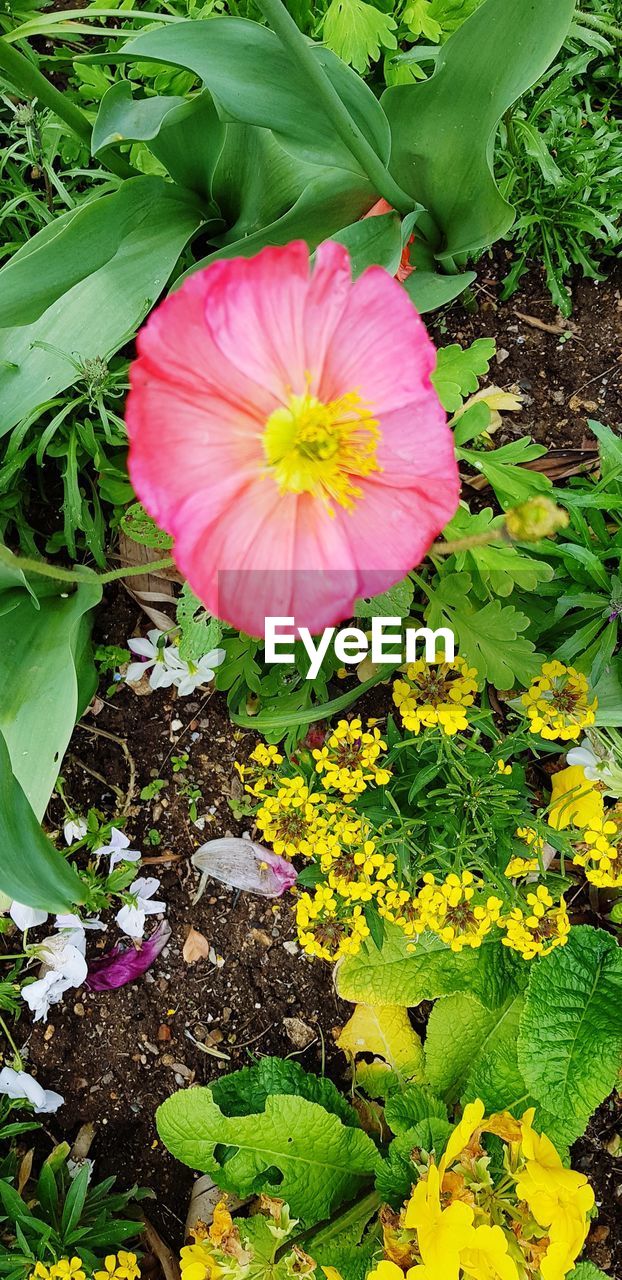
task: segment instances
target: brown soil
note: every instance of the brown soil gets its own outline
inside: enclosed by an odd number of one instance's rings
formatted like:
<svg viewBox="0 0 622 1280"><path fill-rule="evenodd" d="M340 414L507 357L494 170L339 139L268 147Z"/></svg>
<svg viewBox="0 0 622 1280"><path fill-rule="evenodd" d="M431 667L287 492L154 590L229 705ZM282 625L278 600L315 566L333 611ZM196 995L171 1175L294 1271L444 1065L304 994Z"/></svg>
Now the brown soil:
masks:
<svg viewBox="0 0 622 1280"><path fill-rule="evenodd" d="M295 1055L305 1068L341 1077L344 1063L334 1047L333 1030L344 1023L350 1010L334 994L329 967L301 956L293 945L293 918L287 899L272 903L211 885L196 907L191 902L198 882L188 859L202 841L249 827L235 821L229 801L237 795L234 760L246 756L252 737L232 728L222 696L176 700L162 692L140 697L123 685L112 698L104 693L110 677L104 676L100 691L103 705L76 730L63 770L67 796L80 812L93 804L112 819L127 794L130 770L120 742L127 746L137 773L126 826L134 846L149 853L148 831L157 830L161 843L151 850L156 863L148 871L159 875L173 933L169 945L147 977L121 991L103 994L78 992L54 1010L48 1027L20 1028L30 1061L46 1084L64 1093L68 1104L48 1126L55 1135L71 1138L84 1121L96 1125L94 1149L99 1175L116 1172L125 1186L135 1181L155 1188L157 1203L150 1212L172 1244L180 1244L192 1174L170 1157L158 1142L153 1117L158 1104L170 1093L193 1082L204 1083L263 1054ZM492 264L482 263L475 292L479 309L471 316L458 304L432 326L439 342L460 341L463 345L478 336L496 335L501 359L492 369L492 379L506 389L517 385L526 396L525 409L504 428L507 439L530 433L548 446L580 448L587 440L587 417L595 416L615 427L621 421L620 290L617 283L577 285L575 315L562 334L544 331L517 317L517 311L555 325L557 320L538 272L533 271L524 290L508 303L498 304ZM619 1225L622 1167L607 1150L622 1124L620 1101L612 1099L600 1108L575 1156L595 1184L600 1212L588 1248L589 1255L612 1276L622 1280L622 1241ZM95 626L98 643L123 645L129 635L148 626L138 607L119 589L101 606ZM190 967L182 959L182 945L191 926L209 939L213 956ZM187 785L200 789L199 816L206 820L202 833L190 820ZM165 779L168 786L150 801L139 801L139 793L155 777ZM51 827L62 822L61 804L54 800L49 815ZM188 752L188 768L175 773L172 758ZM89 728L115 735L119 742L92 733ZM299 1018L309 1031L286 1022ZM301 1050L298 1034L312 1042Z"/></svg>

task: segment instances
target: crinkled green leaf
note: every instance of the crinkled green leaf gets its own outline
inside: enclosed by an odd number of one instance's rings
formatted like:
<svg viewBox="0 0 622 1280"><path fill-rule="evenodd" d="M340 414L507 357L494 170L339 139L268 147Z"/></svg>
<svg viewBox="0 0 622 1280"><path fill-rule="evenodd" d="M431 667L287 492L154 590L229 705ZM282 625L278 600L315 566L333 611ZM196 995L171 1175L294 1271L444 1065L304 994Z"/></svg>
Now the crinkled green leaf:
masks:
<svg viewBox="0 0 622 1280"><path fill-rule="evenodd" d="M533 964L518 1039L518 1060L521 1071L533 1096L565 1124L581 1134L594 1110L612 1090L622 1068L622 951L614 938L605 931L586 926L572 928L566 944Z"/></svg>
<svg viewBox="0 0 622 1280"><path fill-rule="evenodd" d="M430 1117L447 1119L447 1108L442 1099L438 1097L433 1088L426 1085L410 1084L387 1101L385 1108L386 1123L395 1135L402 1133Z"/></svg>
<svg viewBox="0 0 622 1280"><path fill-rule="evenodd" d="M454 953L435 935L425 933L414 943L395 925L387 922L384 943L380 951L367 939L357 955L341 961L336 972L337 990L342 999L373 1005L393 1005L414 1006L425 1000L462 991L472 991L476 998L488 1007L494 1008L516 990L516 962L497 938L486 938L480 948Z"/></svg>
<svg viewBox="0 0 622 1280"><path fill-rule="evenodd" d="M398 46L395 34L398 25L389 14L382 13L378 8L361 0L332 0L325 14L323 26L323 38L328 47L341 58L361 73L368 70L370 61L376 61L380 56L382 48L394 49Z"/></svg>
<svg viewBox="0 0 622 1280"><path fill-rule="evenodd" d="M608 1276L590 1261L586 1260L580 1264L568 1274L567 1280L611 1280Z"/></svg>
<svg viewBox="0 0 622 1280"><path fill-rule="evenodd" d="M412 1151L418 1149L429 1154L434 1153L438 1161L444 1149L452 1127L446 1119L432 1116L406 1130L393 1139L376 1175L376 1187L383 1199L398 1209L409 1196L417 1176L412 1161Z"/></svg>
<svg viewBox="0 0 622 1280"><path fill-rule="evenodd" d="M443 406L450 413L456 412L462 405L467 396L477 391L480 379L487 373L496 348L495 339L481 338L476 340L467 348L463 348L457 343L438 349L436 366L431 379Z"/></svg>
<svg viewBox="0 0 622 1280"><path fill-rule="evenodd" d="M294 1060L266 1057L253 1065L223 1076L211 1085L214 1099L225 1115L230 1117L238 1115L250 1115L262 1110L268 1097L275 1094L297 1096L318 1104L350 1126L359 1127L356 1113L348 1101L328 1078L307 1072Z"/></svg>
<svg viewBox="0 0 622 1280"><path fill-rule="evenodd" d="M264 1110L255 1115L225 1117L208 1088L193 1088L178 1093L167 1099L157 1111L157 1126L161 1139L176 1158L195 1169L210 1173L220 1188L243 1197L264 1192L280 1197L306 1226L328 1217L345 1200L352 1199L374 1175L379 1159L374 1143L362 1130L344 1125L335 1115L301 1097L274 1095L267 1097Z"/></svg>
<svg viewBox="0 0 622 1280"><path fill-rule="evenodd" d="M484 1008L470 993L459 993L438 1000L432 1009L427 1026L425 1045L425 1065L426 1077L433 1088L452 1103L458 1099L476 1063L486 1052L515 1012L522 1008L522 997L516 996L493 1010Z"/></svg>

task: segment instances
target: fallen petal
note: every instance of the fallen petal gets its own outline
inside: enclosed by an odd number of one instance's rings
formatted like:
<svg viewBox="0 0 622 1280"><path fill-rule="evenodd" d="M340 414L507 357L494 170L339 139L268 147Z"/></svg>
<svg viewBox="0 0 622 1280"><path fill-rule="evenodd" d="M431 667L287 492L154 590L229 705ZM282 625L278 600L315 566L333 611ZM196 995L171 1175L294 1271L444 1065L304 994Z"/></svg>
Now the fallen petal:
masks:
<svg viewBox="0 0 622 1280"><path fill-rule="evenodd" d="M192 864L205 876L209 876L231 887L267 897L279 897L293 885L297 877L297 872L287 860L258 844L243 838L226 837L209 841L198 849L192 857Z"/></svg>
<svg viewBox="0 0 622 1280"><path fill-rule="evenodd" d="M165 920L154 932L149 939L143 941L139 949L132 946L115 945L111 950L90 963L87 984L91 990L100 991L117 989L137 979L149 969L165 946L171 934L170 926Z"/></svg>

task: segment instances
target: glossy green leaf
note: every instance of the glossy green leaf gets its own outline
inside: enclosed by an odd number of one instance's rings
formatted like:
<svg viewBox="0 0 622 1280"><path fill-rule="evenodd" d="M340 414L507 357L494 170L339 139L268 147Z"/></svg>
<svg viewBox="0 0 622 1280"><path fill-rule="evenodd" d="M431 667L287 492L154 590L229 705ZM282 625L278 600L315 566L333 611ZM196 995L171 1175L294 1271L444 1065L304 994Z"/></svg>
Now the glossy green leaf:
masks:
<svg viewBox="0 0 622 1280"><path fill-rule="evenodd" d="M28 906L53 912L66 912L84 900L83 888L79 879L61 854L44 834L23 791L12 770L10 756L4 738L0 732L0 891Z"/></svg>
<svg viewBox="0 0 622 1280"><path fill-rule="evenodd" d="M507 231L513 220L513 210L500 193L491 170L494 138L499 120L516 99L538 80L556 55L569 29L576 0L486 0L442 48L431 79L387 88L381 100L392 130L392 170L398 182L430 211L439 229L438 257L455 256L492 243Z"/></svg>
<svg viewBox="0 0 622 1280"><path fill-rule="evenodd" d="M60 217L19 251L0 272L0 434L5 433L40 404L80 379L80 362L97 356L108 358L133 334L164 288L184 246L201 224L202 215L195 197L156 177L140 177L126 181L118 191Z"/></svg>
<svg viewBox="0 0 622 1280"><path fill-rule="evenodd" d="M277 36L268 28L242 18L216 17L207 21L193 20L146 32L125 44L116 56L104 55L106 62L148 60L181 66L196 73L213 95L221 118L271 129L287 149L306 161L360 172L352 155L336 134L332 124ZM383 161L387 162L390 149L389 127L381 106L366 83L329 50L319 45L312 45L313 51L357 124Z"/></svg>

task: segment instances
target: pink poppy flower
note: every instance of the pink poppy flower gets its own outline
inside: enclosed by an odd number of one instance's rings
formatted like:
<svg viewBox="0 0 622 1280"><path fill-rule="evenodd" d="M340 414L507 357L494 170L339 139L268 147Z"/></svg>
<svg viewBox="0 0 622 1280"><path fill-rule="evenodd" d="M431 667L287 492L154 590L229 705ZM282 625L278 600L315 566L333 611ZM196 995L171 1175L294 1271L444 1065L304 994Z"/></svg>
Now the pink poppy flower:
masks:
<svg viewBox="0 0 622 1280"><path fill-rule="evenodd" d="M265 249L255 258L220 260L194 275L155 309L138 338L138 358L132 365L127 420L130 442L129 471L137 494L158 525L174 537L174 560L209 611L252 636L263 636L266 616L290 616L316 634L350 616L356 599L387 590L419 562L458 506L459 481L451 433L430 379L436 352L421 320L402 287L380 267L370 267L353 284L347 249L331 241L318 247L312 274L305 242Z"/></svg>

